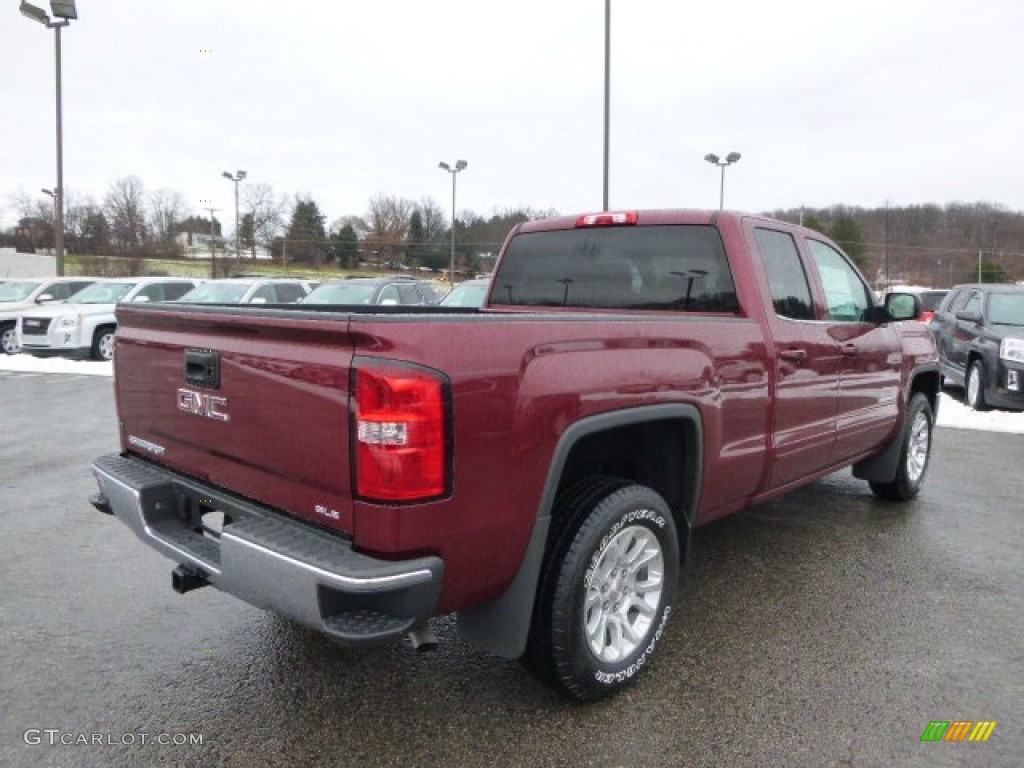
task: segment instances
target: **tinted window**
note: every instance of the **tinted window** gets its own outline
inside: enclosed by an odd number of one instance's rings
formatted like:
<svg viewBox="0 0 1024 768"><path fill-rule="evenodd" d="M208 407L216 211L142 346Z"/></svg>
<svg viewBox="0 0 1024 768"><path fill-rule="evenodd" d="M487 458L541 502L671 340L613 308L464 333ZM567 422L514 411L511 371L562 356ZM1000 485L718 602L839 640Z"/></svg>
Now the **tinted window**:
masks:
<svg viewBox="0 0 1024 768"><path fill-rule="evenodd" d="M178 299L194 287L193 283L168 283L163 284L164 292L164 300L172 301Z"/></svg>
<svg viewBox="0 0 1024 768"><path fill-rule="evenodd" d="M251 303L277 303L277 297L274 285L266 284L256 289L248 301Z"/></svg>
<svg viewBox="0 0 1024 768"><path fill-rule="evenodd" d="M282 303L292 303L297 302L306 295L300 285L289 283L277 284L277 293L278 301Z"/></svg>
<svg viewBox="0 0 1024 768"><path fill-rule="evenodd" d="M814 319L814 313L809 282L793 238L790 234L780 231L758 228L755 232L755 239L763 261L769 282L775 312L782 317L809 320Z"/></svg>
<svg viewBox="0 0 1024 768"><path fill-rule="evenodd" d="M243 282L239 283L211 282L196 287L183 295L180 300L187 302L204 303L238 303L252 284Z"/></svg>
<svg viewBox="0 0 1024 768"><path fill-rule="evenodd" d="M944 311L955 313L961 311L963 307L966 303L970 295L969 291L962 289L960 289L955 291L949 301L944 303L946 308Z"/></svg>
<svg viewBox="0 0 1024 768"><path fill-rule="evenodd" d="M869 289L852 266L841 253L825 243L814 240L807 240L809 249L818 269L825 293L827 313L830 320L839 321L857 322L866 320L868 309L873 305Z"/></svg>
<svg viewBox="0 0 1024 768"><path fill-rule="evenodd" d="M917 294L923 311L929 311L933 312L937 311L941 303L947 292L945 291L924 291Z"/></svg>
<svg viewBox="0 0 1024 768"><path fill-rule="evenodd" d="M49 294L54 300L63 300L68 298L72 294L71 286L66 283L56 283L49 286L44 290L44 294Z"/></svg>
<svg viewBox="0 0 1024 768"><path fill-rule="evenodd" d="M400 304L400 299L397 287L394 285L387 285L381 290L376 303L379 304Z"/></svg>
<svg viewBox="0 0 1024 768"><path fill-rule="evenodd" d="M718 231L710 226L651 226L582 229L521 234L512 239L494 279L493 303L522 306L555 306L724 312L735 312L738 307L733 280Z"/></svg>
<svg viewBox="0 0 1024 768"><path fill-rule="evenodd" d="M416 305L425 303L423 298L415 285L409 284L407 285L399 285L398 288L402 305Z"/></svg>
<svg viewBox="0 0 1024 768"><path fill-rule="evenodd" d="M1024 326L1024 293L1000 293L990 295L988 301L988 315L990 323L1009 325Z"/></svg>
<svg viewBox="0 0 1024 768"><path fill-rule="evenodd" d="M980 293L976 291L972 291L962 309L956 310L960 312L969 313L977 316L981 316L982 302L982 297Z"/></svg>
<svg viewBox="0 0 1024 768"><path fill-rule="evenodd" d="M303 299L303 303L318 304L331 304L346 305L369 304L372 300L377 287L372 283L339 282L324 284L315 289Z"/></svg>

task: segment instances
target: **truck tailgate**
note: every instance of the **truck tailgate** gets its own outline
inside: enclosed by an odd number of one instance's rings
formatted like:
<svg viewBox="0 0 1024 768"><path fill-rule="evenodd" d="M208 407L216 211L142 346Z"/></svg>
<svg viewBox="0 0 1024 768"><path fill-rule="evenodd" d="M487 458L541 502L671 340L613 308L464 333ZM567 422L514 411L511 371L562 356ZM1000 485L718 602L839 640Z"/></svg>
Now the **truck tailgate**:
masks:
<svg viewBox="0 0 1024 768"><path fill-rule="evenodd" d="M348 422L349 373L353 352L347 315L337 314L299 317L297 311L260 308L189 307L185 310L164 306L143 308L119 307L115 368L122 449L317 524L348 532L352 529Z"/></svg>

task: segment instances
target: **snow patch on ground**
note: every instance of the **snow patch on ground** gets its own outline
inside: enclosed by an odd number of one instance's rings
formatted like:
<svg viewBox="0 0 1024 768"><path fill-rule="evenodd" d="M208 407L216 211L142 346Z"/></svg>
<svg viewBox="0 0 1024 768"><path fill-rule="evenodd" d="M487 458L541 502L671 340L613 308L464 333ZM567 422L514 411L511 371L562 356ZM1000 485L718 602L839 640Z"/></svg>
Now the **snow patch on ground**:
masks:
<svg viewBox="0 0 1024 768"><path fill-rule="evenodd" d="M112 376L113 371L111 362L100 362L84 360L74 360L57 357L51 358L37 358L25 353L14 355L0 355L0 370L6 371L40 373L73 373L95 375Z"/></svg>
<svg viewBox="0 0 1024 768"><path fill-rule="evenodd" d="M970 409L958 398L962 393L958 390L952 389L941 392L937 426L953 428L1024 434L1024 413L999 411L977 412ZM36 358L26 354L9 356L0 355L0 371L9 371L39 373L72 373L107 376L112 376L112 362L81 361L58 358Z"/></svg>

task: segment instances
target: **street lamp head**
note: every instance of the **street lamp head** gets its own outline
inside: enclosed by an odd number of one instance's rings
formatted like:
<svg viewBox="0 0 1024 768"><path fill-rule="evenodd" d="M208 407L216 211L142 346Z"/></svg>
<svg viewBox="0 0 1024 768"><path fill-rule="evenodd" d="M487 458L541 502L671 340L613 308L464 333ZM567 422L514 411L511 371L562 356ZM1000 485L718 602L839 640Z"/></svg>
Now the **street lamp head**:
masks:
<svg viewBox="0 0 1024 768"><path fill-rule="evenodd" d="M456 164L456 171L461 171L465 169L468 165L467 161L459 159Z"/></svg>
<svg viewBox="0 0 1024 768"><path fill-rule="evenodd" d="M56 191L54 190L43 188L41 192L55 199L56 199Z"/></svg>
<svg viewBox="0 0 1024 768"><path fill-rule="evenodd" d="M222 174L223 177L229 180L233 180L233 177L230 172L224 171Z"/></svg>
<svg viewBox="0 0 1024 768"><path fill-rule="evenodd" d="M704 156L704 160L712 164L718 165L719 161L719 157L714 154L710 153Z"/></svg>
<svg viewBox="0 0 1024 768"><path fill-rule="evenodd" d="M741 154L735 151L729 153L726 157L727 163L731 164L736 162L741 159Z"/></svg>
<svg viewBox="0 0 1024 768"><path fill-rule="evenodd" d="M21 14L46 26L50 26L50 20L48 14L42 9L22 0L19 7Z"/></svg>
<svg viewBox="0 0 1024 768"><path fill-rule="evenodd" d="M238 170L236 175L239 181L245 179L248 173L244 170Z"/></svg>
<svg viewBox="0 0 1024 768"><path fill-rule="evenodd" d="M442 161L441 163L440 161L438 168L448 171L452 170L448 163Z"/></svg>
<svg viewBox="0 0 1024 768"><path fill-rule="evenodd" d="M75 0L50 0L51 11L55 17L71 20L77 19L77 12L75 4Z"/></svg>

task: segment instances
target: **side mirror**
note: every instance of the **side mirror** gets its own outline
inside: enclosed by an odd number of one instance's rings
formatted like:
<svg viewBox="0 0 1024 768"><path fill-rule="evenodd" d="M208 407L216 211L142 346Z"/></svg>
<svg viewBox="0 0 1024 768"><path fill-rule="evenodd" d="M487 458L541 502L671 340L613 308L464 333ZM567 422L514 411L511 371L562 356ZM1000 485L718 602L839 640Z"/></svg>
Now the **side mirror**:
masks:
<svg viewBox="0 0 1024 768"><path fill-rule="evenodd" d="M249 303L252 304L266 304L268 300L264 297L253 297Z"/></svg>
<svg viewBox="0 0 1024 768"><path fill-rule="evenodd" d="M919 297L915 294L909 293L888 293L885 298L883 306L890 321L904 321L918 319L921 314L921 305Z"/></svg>
<svg viewBox="0 0 1024 768"><path fill-rule="evenodd" d="M395 299L387 298L388 299L383 299L380 303L381 306L397 306L399 302Z"/></svg>
<svg viewBox="0 0 1024 768"><path fill-rule="evenodd" d="M150 301L149 297L145 295L139 295L132 299L132 303L145 303Z"/></svg>
<svg viewBox="0 0 1024 768"><path fill-rule="evenodd" d="M37 296L36 303L42 304L56 301L56 297L49 293L44 293Z"/></svg>

